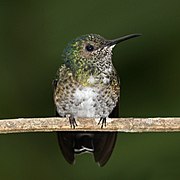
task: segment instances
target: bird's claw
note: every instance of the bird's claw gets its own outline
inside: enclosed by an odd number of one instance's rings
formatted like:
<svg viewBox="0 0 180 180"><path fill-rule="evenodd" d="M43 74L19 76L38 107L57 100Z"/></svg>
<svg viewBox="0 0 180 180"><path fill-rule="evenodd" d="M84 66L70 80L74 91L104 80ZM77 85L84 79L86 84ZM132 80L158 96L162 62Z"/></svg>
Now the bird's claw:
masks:
<svg viewBox="0 0 180 180"><path fill-rule="evenodd" d="M102 129L105 125L106 128L106 118L105 117L101 117L98 123L99 126L101 123L101 127Z"/></svg>
<svg viewBox="0 0 180 180"><path fill-rule="evenodd" d="M74 129L75 129L76 126L78 126L74 117L72 116L70 116L69 119L70 127Z"/></svg>

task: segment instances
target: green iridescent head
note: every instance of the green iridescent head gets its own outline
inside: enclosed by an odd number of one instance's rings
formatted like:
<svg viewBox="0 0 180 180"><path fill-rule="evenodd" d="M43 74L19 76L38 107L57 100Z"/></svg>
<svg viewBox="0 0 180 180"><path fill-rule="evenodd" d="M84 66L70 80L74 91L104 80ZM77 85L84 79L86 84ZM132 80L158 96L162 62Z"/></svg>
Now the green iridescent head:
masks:
<svg viewBox="0 0 180 180"><path fill-rule="evenodd" d="M93 34L88 34L79 37L70 42L65 49L63 53L63 56L66 66L75 71L82 70L86 71L93 70L96 65L98 64L102 64L102 60L103 61L109 58L106 57L111 57L112 48L118 43L131 38L139 36L139 34L133 34L125 36L122 37L114 40L107 40L100 36L101 35Z"/></svg>
<svg viewBox="0 0 180 180"><path fill-rule="evenodd" d="M98 55L97 51L104 46L105 46L106 42L106 40L102 37L99 35L94 34L90 34L88 35L84 35L75 39L68 44L64 51L63 55L65 62L65 63L67 66L75 68L75 69L79 67L79 68L86 64L90 63L94 63L94 60Z"/></svg>

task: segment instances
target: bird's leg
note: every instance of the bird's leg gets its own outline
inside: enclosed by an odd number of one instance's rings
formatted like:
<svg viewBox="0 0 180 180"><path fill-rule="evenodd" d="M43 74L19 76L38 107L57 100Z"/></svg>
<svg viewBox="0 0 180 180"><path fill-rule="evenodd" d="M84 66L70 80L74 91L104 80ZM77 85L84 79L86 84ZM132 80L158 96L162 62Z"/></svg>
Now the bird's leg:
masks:
<svg viewBox="0 0 180 180"><path fill-rule="evenodd" d="M106 117L101 117L98 123L99 126L101 122L101 127L102 129L104 125L106 128Z"/></svg>
<svg viewBox="0 0 180 180"><path fill-rule="evenodd" d="M75 129L75 128L77 125L76 121L73 115L70 115L69 119L70 127L74 129Z"/></svg>

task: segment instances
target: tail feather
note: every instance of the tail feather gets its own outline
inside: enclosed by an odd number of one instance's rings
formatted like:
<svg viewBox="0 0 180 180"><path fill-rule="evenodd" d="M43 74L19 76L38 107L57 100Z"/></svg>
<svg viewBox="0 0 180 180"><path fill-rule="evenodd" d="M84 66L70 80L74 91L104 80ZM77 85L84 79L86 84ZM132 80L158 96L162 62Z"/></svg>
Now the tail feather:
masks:
<svg viewBox="0 0 180 180"><path fill-rule="evenodd" d="M115 144L117 136L117 133L111 132L109 133L98 133L95 135L94 142L94 158L95 160L100 166L104 166L106 164L110 157L113 151Z"/></svg>
<svg viewBox="0 0 180 180"><path fill-rule="evenodd" d="M93 138L94 134L90 133L86 133L88 132L84 133L77 133L75 136L74 142L75 140L74 147L74 152L78 154L85 152L93 152L94 150L93 142Z"/></svg>
<svg viewBox="0 0 180 180"><path fill-rule="evenodd" d="M84 133L80 132L72 133L74 132L58 132L58 139L61 150L64 157L68 163L73 164L75 160L75 154L79 154L85 152L89 152L94 154L94 158L97 163L101 166L104 166L110 157L114 147L116 140L117 133L107 133L99 132L101 133L92 132L88 132Z"/></svg>
<svg viewBox="0 0 180 180"><path fill-rule="evenodd" d="M74 154L74 147L73 149L74 143L74 135L73 133L59 132L57 133L58 137L58 142L62 153L64 157L68 163L73 164L75 159Z"/></svg>

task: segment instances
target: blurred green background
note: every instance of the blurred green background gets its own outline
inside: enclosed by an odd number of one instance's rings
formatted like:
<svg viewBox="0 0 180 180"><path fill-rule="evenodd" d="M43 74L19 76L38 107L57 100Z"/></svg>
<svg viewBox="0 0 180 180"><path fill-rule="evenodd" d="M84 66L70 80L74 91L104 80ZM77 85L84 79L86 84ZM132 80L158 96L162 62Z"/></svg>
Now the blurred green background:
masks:
<svg viewBox="0 0 180 180"><path fill-rule="evenodd" d="M143 36L120 44L114 50L114 64L121 78L121 117L133 117L180 116L180 0L174 0L135 0L110 0L85 1L81 0L71 1L56 0L46 1L0 0L0 119L18 117L39 117L54 116L54 110L52 96L52 81L58 68L62 63L61 53L68 42L79 35L90 33L97 33L109 39L116 38L129 33L142 33ZM144 133L140 134L120 133L113 155L106 166L102 168L98 167L94 162L91 155L87 154L77 157L76 166L71 166L66 163L61 154L58 146L55 133L30 133L22 134L0 135L0 180L26 180L37 179L52 180L99 179L107 180L111 179L134 180L180 180L180 133Z"/></svg>

